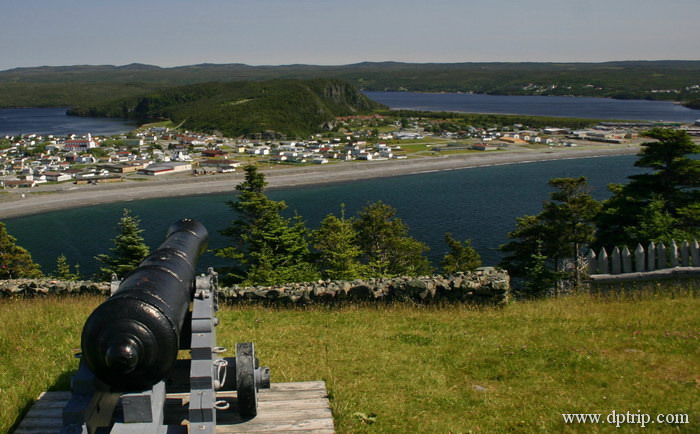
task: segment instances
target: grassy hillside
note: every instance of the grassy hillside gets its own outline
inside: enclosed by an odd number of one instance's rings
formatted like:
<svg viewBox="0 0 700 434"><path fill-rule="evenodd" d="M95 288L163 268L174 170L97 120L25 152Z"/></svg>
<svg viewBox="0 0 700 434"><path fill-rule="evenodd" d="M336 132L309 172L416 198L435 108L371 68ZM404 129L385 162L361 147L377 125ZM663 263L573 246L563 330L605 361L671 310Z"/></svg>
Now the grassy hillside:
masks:
<svg viewBox="0 0 700 434"><path fill-rule="evenodd" d="M218 81L244 81L255 80L329 78L340 79L366 90L456 91L480 93L522 95L564 95L682 100L697 98L700 94L700 89L685 89L700 84L700 61L628 61L623 62L589 63L432 63L421 64L392 62L369 62L338 66L292 65L274 66L252 66L240 64L206 64L167 68L137 64L121 66L73 66L22 68L0 71L0 107L27 105L25 100L37 101L39 105L71 105L74 99L95 104L106 100L90 100L88 95L98 93L108 84L130 83L153 90L159 87ZM27 88L27 83L60 84L82 83L64 100L49 99L42 101L41 88ZM114 92L113 98L128 96L128 85L121 88L124 93Z"/></svg>
<svg viewBox="0 0 700 434"><path fill-rule="evenodd" d="M625 425L619 430L610 425L564 425L561 414L623 412L659 414L689 414L689 425L648 425L650 431L697 432L700 415L698 392L700 385L700 300L697 295L677 293L630 298L581 296L516 303L502 309L476 309L465 306L422 307L409 305L294 309L224 306L219 314L218 343L232 349L235 342L254 341L262 363L271 366L273 382L326 380L338 432L639 432L639 426ZM81 324L100 300L96 298L0 299L0 315L5 326L0 329L0 409L0 432L7 431L42 390L67 390L70 373L78 366L73 354L79 348ZM377 415L373 424L368 424L371 414Z"/></svg>
<svg viewBox="0 0 700 434"><path fill-rule="evenodd" d="M383 107L367 98L353 87L337 80L318 79L314 80L278 80L259 82L206 83L176 87L138 97L131 97L100 105L74 108L68 114L84 116L100 116L130 118L144 121L156 118L168 118L177 123L183 122L184 128L208 132L219 131L228 136L252 135L257 133L272 132L292 137L305 136L321 130L324 123L334 120L336 116L364 113Z"/></svg>

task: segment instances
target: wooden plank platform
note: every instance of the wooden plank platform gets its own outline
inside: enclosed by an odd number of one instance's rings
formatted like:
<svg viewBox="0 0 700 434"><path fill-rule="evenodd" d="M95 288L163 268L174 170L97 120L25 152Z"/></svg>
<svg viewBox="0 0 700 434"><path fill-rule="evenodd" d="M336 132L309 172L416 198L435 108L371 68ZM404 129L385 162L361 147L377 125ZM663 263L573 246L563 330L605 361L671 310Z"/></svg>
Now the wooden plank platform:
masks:
<svg viewBox="0 0 700 434"><path fill-rule="evenodd" d="M270 389L260 391L258 395L258 414L255 418L248 420L241 419L237 412L236 392L218 392L216 398L227 401L230 405L230 409L217 412L217 433L269 433L292 432L335 433L334 425L324 381L315 382L273 383ZM70 392L43 392L22 421L15 432L19 434L30 433L59 433L62 425L62 410L70 396ZM187 420L188 410L187 406L189 395L184 393L167 394L165 423L169 425L181 425L184 433L189 424Z"/></svg>

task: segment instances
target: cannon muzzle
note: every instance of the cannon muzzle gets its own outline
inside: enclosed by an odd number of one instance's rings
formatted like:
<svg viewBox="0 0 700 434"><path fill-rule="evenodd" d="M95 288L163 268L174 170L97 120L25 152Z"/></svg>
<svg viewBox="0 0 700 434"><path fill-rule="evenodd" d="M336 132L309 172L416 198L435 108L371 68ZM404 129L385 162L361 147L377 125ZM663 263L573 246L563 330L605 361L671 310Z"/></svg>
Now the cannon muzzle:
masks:
<svg viewBox="0 0 700 434"><path fill-rule="evenodd" d="M170 226L165 241L132 272L126 276L115 293L94 310L85 323L81 338L82 356L94 375L115 390L128 391L140 391L148 389L166 376L175 363L180 345L180 336L194 293L195 268L199 257L207 248L208 232L202 224L195 220L183 219Z"/></svg>

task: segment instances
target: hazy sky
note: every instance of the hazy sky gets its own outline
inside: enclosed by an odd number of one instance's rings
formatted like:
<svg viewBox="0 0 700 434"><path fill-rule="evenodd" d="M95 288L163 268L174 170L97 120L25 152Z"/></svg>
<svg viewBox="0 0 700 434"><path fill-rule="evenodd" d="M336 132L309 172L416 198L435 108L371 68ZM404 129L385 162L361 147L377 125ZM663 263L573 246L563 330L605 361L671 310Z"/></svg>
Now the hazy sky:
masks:
<svg viewBox="0 0 700 434"><path fill-rule="evenodd" d="M48 65L109 64L121 65L135 62L166 66L202 63L291 64L346 64L365 61L448 62L486 61L585 61L679 59L700 60L700 0L285 0L4 0L0 12L0 70L18 67Z"/></svg>

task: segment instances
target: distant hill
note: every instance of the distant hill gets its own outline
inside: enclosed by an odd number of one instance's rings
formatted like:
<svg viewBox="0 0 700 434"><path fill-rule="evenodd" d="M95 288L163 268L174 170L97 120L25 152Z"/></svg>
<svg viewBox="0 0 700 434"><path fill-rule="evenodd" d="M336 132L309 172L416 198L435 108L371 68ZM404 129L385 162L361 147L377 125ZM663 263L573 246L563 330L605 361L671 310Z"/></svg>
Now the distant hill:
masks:
<svg viewBox="0 0 700 434"><path fill-rule="evenodd" d="M189 129L208 132L219 131L228 136L251 136L261 134L272 136L302 137L319 131L337 116L365 113L385 107L370 100L351 85L337 80L318 79L314 80L279 80L256 82L205 83L175 87L138 97L130 97L99 105L77 107L70 110L69 114L83 116L114 117L137 119L142 121L161 118L171 119Z"/></svg>
<svg viewBox="0 0 700 434"><path fill-rule="evenodd" d="M49 66L30 68L17 68L0 72L0 107L17 106L46 106L91 104L136 94L141 90L151 91L179 85L209 82L254 81L277 79L296 79L329 78L344 80L363 90L397 90L447 92L464 92L517 95L566 95L644 99L689 100L700 96L700 77L700 61L625 61L598 63L434 63L366 62L348 65L332 66L303 65L253 66L241 64L202 64L168 68L139 64L120 66L101 65Z"/></svg>

